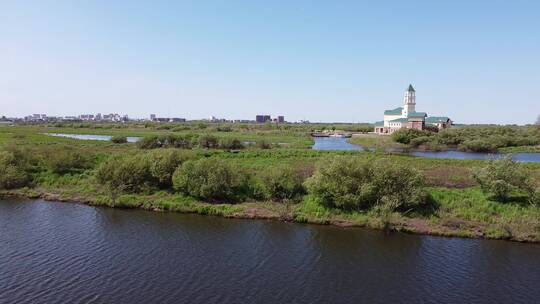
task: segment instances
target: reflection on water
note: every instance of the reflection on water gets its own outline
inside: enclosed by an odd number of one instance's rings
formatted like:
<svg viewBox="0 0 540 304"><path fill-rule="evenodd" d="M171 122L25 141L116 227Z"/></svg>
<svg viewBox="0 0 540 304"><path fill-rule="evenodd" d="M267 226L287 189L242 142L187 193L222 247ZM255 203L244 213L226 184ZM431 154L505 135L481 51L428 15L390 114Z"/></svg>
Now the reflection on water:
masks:
<svg viewBox="0 0 540 304"><path fill-rule="evenodd" d="M499 158L504 156L506 154L498 153L474 153L455 151L443 151L439 152L425 151L418 151L406 152L402 150L393 148L388 148L387 152L391 152L400 153L400 152L407 153L414 156L432 158L468 159L486 160ZM363 147L356 145L349 144L346 138L327 137L323 138L318 138L314 138L315 143L312 148L316 150L365 150ZM519 162L540 162L540 153L513 153L512 155L513 159Z"/></svg>
<svg viewBox="0 0 540 304"><path fill-rule="evenodd" d="M105 141L109 141L111 140L113 136L105 135L100 135L80 134L76 134L54 133L46 133L46 135L57 137L61 137L77 139L82 140L92 140ZM140 137L127 137L127 141L130 142L136 142L140 140Z"/></svg>
<svg viewBox="0 0 540 304"><path fill-rule="evenodd" d="M314 144L311 149L318 150L347 150L351 151L358 150L363 150L363 148L359 146L348 143L348 138L330 137L314 137Z"/></svg>
<svg viewBox="0 0 540 304"><path fill-rule="evenodd" d="M446 238L385 233L376 231L253 220L236 220L202 216L90 207L84 205L37 201L0 201L0 303L298 303L534 303L540 296L539 245L472 239Z"/></svg>

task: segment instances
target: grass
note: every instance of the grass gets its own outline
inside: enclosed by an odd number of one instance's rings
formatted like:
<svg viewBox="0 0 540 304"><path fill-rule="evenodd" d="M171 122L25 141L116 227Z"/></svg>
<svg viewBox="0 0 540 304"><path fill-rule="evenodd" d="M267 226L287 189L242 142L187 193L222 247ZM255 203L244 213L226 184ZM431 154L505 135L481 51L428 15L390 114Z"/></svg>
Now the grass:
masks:
<svg viewBox="0 0 540 304"><path fill-rule="evenodd" d="M419 169L425 174L430 185L429 191L437 205L432 211L421 214L415 213L393 213L381 215L374 211L362 212L347 212L323 207L315 198L306 195L298 204L288 204L260 201L250 201L237 204L210 204L169 191L152 190L147 193L122 194L114 199L94 178L94 169L81 170L63 175L53 173L40 162L32 173L34 182L30 187L1 193L14 193L31 197L43 197L53 200L75 201L95 205L125 208L139 208L148 210L192 213L230 217L253 218L269 218L307 223L370 227L378 229L389 228L402 231L458 236L499 238L523 241L540 241L540 208L525 203L517 197L508 203L494 202L479 189L471 173L472 169L486 163L481 160L466 160L423 158L382 152L342 151L317 151L308 149L312 142L304 126L291 129L276 129L272 126L249 126L245 128L236 127L227 132L217 131L213 126L197 131L194 125L189 125L190 129L174 131L170 129L159 130L157 126L146 128L142 125L97 128L86 125L77 128L39 125L25 126L0 125L0 146L11 146L28 147L38 155L45 150L63 149L68 146L84 153L92 154L97 164L114 154L135 153L141 151L133 144L116 144L105 141L89 141L47 136L42 133L66 133L135 136L157 135L170 133L179 134L187 133L212 134L221 137L232 137L247 141L262 140L289 143L286 147L262 150L253 147L234 153L228 151L195 149L197 157L217 157L233 163L248 171L260 172L279 165L294 167L309 173L313 171L317 162L323 159L340 155L366 159L376 159ZM379 148L402 146L392 142L389 136L363 135L349 139L352 143ZM534 179L540 183L540 163L523 164Z"/></svg>

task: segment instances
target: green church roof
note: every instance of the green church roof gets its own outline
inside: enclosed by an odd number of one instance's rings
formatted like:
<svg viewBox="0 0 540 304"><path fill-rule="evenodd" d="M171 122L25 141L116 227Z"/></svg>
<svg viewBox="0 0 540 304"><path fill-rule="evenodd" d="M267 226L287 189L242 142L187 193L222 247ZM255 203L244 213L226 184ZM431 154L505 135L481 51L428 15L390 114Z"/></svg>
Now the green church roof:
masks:
<svg viewBox="0 0 540 304"><path fill-rule="evenodd" d="M406 118L400 118L392 120L389 122L408 122L408 119Z"/></svg>
<svg viewBox="0 0 540 304"><path fill-rule="evenodd" d="M427 113L425 112L410 112L409 114L408 112L408 117L426 117L427 115Z"/></svg>
<svg viewBox="0 0 540 304"><path fill-rule="evenodd" d="M376 123L375 121L375 126L383 126L384 125L384 121L377 121Z"/></svg>
<svg viewBox="0 0 540 304"><path fill-rule="evenodd" d="M407 90L407 91L411 92L415 92L415 90L411 84L410 84Z"/></svg>
<svg viewBox="0 0 540 304"><path fill-rule="evenodd" d="M401 115L402 113L403 108L401 107L396 108L391 110L386 110L384 111L384 115Z"/></svg>
<svg viewBox="0 0 540 304"><path fill-rule="evenodd" d="M434 116L430 117L427 117L425 121L428 123L435 123L442 122L446 122L450 119L447 117L439 117Z"/></svg>

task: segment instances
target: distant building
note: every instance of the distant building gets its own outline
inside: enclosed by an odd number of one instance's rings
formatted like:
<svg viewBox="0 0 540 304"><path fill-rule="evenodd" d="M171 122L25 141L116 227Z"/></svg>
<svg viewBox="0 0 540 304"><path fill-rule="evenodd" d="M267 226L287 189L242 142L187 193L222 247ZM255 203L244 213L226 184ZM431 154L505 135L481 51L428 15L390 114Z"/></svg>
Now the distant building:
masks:
<svg viewBox="0 0 540 304"><path fill-rule="evenodd" d="M151 121L155 121L156 119L156 114L150 114L150 119Z"/></svg>
<svg viewBox="0 0 540 304"><path fill-rule="evenodd" d="M256 115L256 122L259 123L264 123L270 121L271 121L271 116L269 115Z"/></svg>
<svg viewBox="0 0 540 304"><path fill-rule="evenodd" d="M399 107L391 110L386 110L384 113L384 120L375 123L375 132L381 134L390 134L402 128L407 128L423 130L427 125L436 126L439 130L452 127L452 123L451 119L447 117L428 117L427 112L416 112L415 105L416 107L416 100L415 91L411 84L405 92L403 107Z"/></svg>
<svg viewBox="0 0 540 304"><path fill-rule="evenodd" d="M285 121L285 120L284 116L278 116L277 118L277 122L280 123L284 123Z"/></svg>

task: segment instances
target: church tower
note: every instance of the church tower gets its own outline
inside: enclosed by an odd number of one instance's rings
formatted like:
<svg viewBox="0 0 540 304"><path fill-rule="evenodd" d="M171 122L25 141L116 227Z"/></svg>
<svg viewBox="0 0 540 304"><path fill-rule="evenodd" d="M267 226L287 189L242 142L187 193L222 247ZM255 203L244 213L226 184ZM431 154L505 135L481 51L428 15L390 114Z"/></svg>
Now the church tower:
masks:
<svg viewBox="0 0 540 304"><path fill-rule="evenodd" d="M404 99L404 103L402 115L403 117L407 117L409 113L414 113L415 111L416 100L415 99L415 91L411 84L405 92Z"/></svg>

